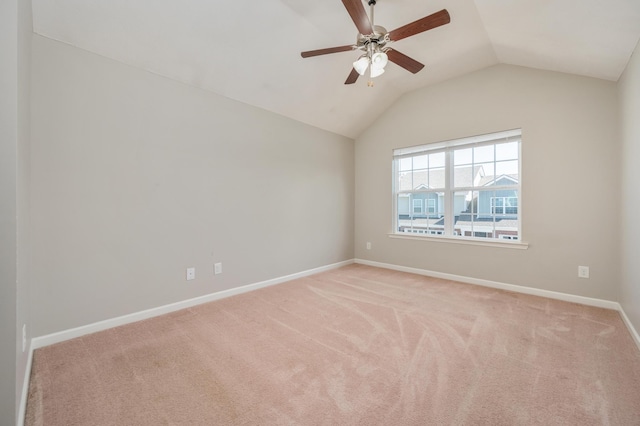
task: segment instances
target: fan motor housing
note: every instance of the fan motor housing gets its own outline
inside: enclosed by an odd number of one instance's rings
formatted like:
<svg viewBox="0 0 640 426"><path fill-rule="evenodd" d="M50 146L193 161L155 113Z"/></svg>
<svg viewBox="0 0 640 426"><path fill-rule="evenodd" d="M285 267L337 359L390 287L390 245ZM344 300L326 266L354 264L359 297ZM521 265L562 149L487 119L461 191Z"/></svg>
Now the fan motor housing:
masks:
<svg viewBox="0 0 640 426"><path fill-rule="evenodd" d="M378 25L374 25L374 30L373 34L368 35L358 34L357 39L357 48L361 49L365 47L372 42L376 44L382 48L386 43L390 41L387 30L383 27Z"/></svg>

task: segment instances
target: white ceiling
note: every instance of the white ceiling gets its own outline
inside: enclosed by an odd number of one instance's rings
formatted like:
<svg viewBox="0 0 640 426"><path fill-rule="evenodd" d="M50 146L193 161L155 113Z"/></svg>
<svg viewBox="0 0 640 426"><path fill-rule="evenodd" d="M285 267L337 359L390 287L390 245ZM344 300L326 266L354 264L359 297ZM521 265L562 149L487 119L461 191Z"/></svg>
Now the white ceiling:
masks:
<svg viewBox="0 0 640 426"><path fill-rule="evenodd" d="M640 0L379 0L375 9L375 23L391 30L445 8L451 14L451 23L392 44L394 48L426 65L422 71L414 75L394 64L387 65L385 74L374 80L375 86L370 88L362 76L355 85L343 85L359 52L345 52L303 59L299 52L355 43L357 30L340 0L109 0L33 0L34 31L39 34L195 86L349 137L356 137L404 93L498 63L512 64L595 77L615 81L622 73L640 37Z"/></svg>

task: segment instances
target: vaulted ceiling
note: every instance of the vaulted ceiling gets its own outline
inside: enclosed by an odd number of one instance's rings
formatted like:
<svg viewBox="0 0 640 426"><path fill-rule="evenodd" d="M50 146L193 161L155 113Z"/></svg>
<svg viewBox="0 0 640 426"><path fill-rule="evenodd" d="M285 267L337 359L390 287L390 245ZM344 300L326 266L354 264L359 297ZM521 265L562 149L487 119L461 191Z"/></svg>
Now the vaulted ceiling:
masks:
<svg viewBox="0 0 640 426"><path fill-rule="evenodd" d="M393 43L393 48L427 65L415 75L394 64L389 64L384 75L374 79L374 87L368 87L366 77L351 85L344 82L360 52L345 52L303 59L299 52L356 43L357 30L340 0L109 0L33 0L34 32L137 67L349 137L356 137L404 93L499 63L519 65L616 81L623 71L640 37L640 0L634 0L378 0L375 10L375 23L391 30L445 8L452 16L450 24Z"/></svg>

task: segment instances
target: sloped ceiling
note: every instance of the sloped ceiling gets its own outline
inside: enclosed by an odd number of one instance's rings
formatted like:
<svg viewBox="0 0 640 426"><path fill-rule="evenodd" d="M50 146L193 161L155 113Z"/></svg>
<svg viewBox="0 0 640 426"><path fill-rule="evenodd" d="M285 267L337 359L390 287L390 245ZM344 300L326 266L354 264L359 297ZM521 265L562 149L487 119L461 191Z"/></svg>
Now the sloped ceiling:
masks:
<svg viewBox="0 0 640 426"><path fill-rule="evenodd" d="M375 23L391 30L440 10L447 9L452 17L450 24L393 43L394 48L427 65L415 76L394 64L387 65L385 74L374 80L374 87L368 87L366 78L360 78L354 86L343 84L360 52L345 52L303 59L299 52L354 43L358 32L340 0L273 0L249 1L227 0L33 0L34 30L38 34L243 102L346 136L355 138L404 93L498 63L505 63L576 74L616 81L623 71L640 36L640 0L432 0L378 0L375 10Z"/></svg>

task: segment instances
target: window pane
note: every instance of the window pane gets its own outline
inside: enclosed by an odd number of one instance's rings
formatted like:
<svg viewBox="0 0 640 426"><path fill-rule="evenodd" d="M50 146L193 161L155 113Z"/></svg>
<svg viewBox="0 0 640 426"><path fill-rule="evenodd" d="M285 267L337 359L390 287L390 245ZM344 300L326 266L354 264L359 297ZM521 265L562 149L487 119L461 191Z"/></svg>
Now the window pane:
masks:
<svg viewBox="0 0 640 426"><path fill-rule="evenodd" d="M457 165L462 165L471 164L472 162L472 151L471 147L466 149L462 149L456 150L454 152L454 165L459 166Z"/></svg>
<svg viewBox="0 0 640 426"><path fill-rule="evenodd" d="M497 239L518 240L519 216L517 215L508 215L504 217L495 217L495 229L493 237Z"/></svg>
<svg viewBox="0 0 640 426"><path fill-rule="evenodd" d="M501 175L515 175L517 178L518 172L518 166L519 160L514 160L512 161L506 161L496 162L496 175L500 176Z"/></svg>
<svg viewBox="0 0 640 426"><path fill-rule="evenodd" d="M476 163L477 170L476 173L475 186L484 186L488 184L493 184L494 178L494 164L496 164L492 162L490 163L482 163L480 164Z"/></svg>
<svg viewBox="0 0 640 426"><path fill-rule="evenodd" d="M473 149L474 153L474 163L490 162L494 162L494 145L489 145L487 146L477 147Z"/></svg>
<svg viewBox="0 0 640 426"><path fill-rule="evenodd" d="M460 191L454 193L454 233L459 236L471 236L473 229L473 223L475 214L477 198L473 197L476 192L470 191Z"/></svg>
<svg viewBox="0 0 640 426"><path fill-rule="evenodd" d="M445 211L445 205L444 200L445 196L444 192L436 192L438 193L433 193L435 194L436 206L436 216L440 218L444 217ZM441 226L444 226L443 222Z"/></svg>
<svg viewBox="0 0 640 426"><path fill-rule="evenodd" d="M445 169L429 169L429 186L431 189L444 188L445 186Z"/></svg>
<svg viewBox="0 0 640 426"><path fill-rule="evenodd" d="M411 217L411 199L409 194L399 194L397 198L398 232L405 232L405 229L409 228L410 230L412 224Z"/></svg>
<svg viewBox="0 0 640 426"><path fill-rule="evenodd" d="M496 211L502 209L502 199L496 196L496 191L487 191L483 190L477 192L477 207L478 217L486 219L493 217Z"/></svg>
<svg viewBox="0 0 640 426"><path fill-rule="evenodd" d="M518 190L496 190L494 191L480 191L479 200L480 198L479 207L478 221L486 224L485 228L488 230L490 221L493 225L493 230L487 234L487 238L514 240L518 239L519 218L518 211ZM488 211L482 207L486 202L487 197L489 200L489 207Z"/></svg>
<svg viewBox="0 0 640 426"><path fill-rule="evenodd" d="M402 172L398 174L397 186L397 190L400 191L407 191L412 189L412 175L414 175L410 172Z"/></svg>
<svg viewBox="0 0 640 426"><path fill-rule="evenodd" d="M444 151L439 153L431 154L429 156L429 167L432 168L445 167L445 155Z"/></svg>
<svg viewBox="0 0 640 426"><path fill-rule="evenodd" d="M399 160L399 170L402 171L408 171L412 169L412 158L410 157L406 158L403 158Z"/></svg>
<svg viewBox="0 0 640 426"><path fill-rule="evenodd" d="M512 143L507 143L496 145L496 161L505 160L511 160L518 159L518 142L510 142Z"/></svg>
<svg viewBox="0 0 640 426"><path fill-rule="evenodd" d="M397 209L399 216L408 216L410 211L410 195L408 194L399 194L397 200Z"/></svg>
<svg viewBox="0 0 640 426"><path fill-rule="evenodd" d="M400 194L397 197L397 232L405 233L415 235L444 235L444 192L428 192L426 193Z"/></svg>
<svg viewBox="0 0 640 426"><path fill-rule="evenodd" d="M413 174L413 189L419 190L422 189L427 189L428 182L427 179L427 170L422 170L418 171L414 171Z"/></svg>
<svg viewBox="0 0 640 426"><path fill-rule="evenodd" d="M407 233L411 233L413 228L413 223L411 219L405 219L399 218L398 221L398 232Z"/></svg>
<svg viewBox="0 0 640 426"><path fill-rule="evenodd" d="M473 192L469 191L459 191L454 193L454 212L453 212L455 216L464 215L468 215L473 214L476 210L476 201L473 196Z"/></svg>
<svg viewBox="0 0 640 426"><path fill-rule="evenodd" d="M495 217L487 211L490 207L487 209L486 205L489 204L492 192L490 191L477 191L477 208L478 212L473 217L473 221L472 232L466 235L477 238L493 238L495 234Z"/></svg>
<svg viewBox="0 0 640 426"><path fill-rule="evenodd" d="M428 166L428 155L421 155L413 157L413 168L414 170L419 169L426 169Z"/></svg>
<svg viewBox="0 0 640 426"><path fill-rule="evenodd" d="M454 184L453 182L454 187L469 187L473 185L474 177L474 167L470 166L456 166L454 169Z"/></svg>
<svg viewBox="0 0 640 426"><path fill-rule="evenodd" d="M505 197L504 202L505 210L505 214L512 215L517 214L518 210L518 198L516 197Z"/></svg>

